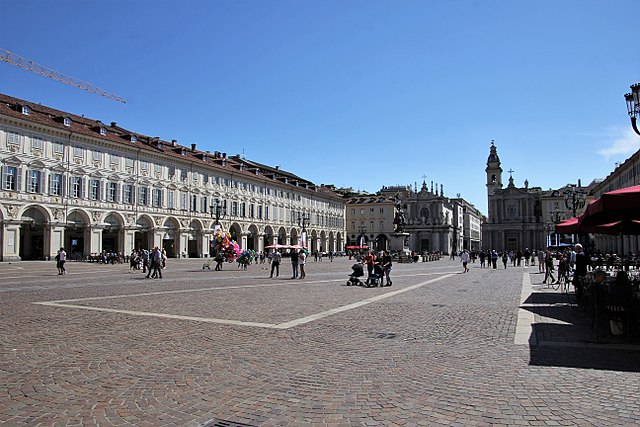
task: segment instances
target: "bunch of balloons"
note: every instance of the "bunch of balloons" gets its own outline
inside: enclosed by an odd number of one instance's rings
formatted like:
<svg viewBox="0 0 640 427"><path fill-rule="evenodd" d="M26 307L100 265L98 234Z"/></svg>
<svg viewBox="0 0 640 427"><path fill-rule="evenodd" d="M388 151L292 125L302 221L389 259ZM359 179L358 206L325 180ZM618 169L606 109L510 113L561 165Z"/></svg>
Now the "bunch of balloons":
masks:
<svg viewBox="0 0 640 427"><path fill-rule="evenodd" d="M217 251L224 253L228 260L233 260L241 255L241 251L239 245L235 241L231 239L230 233L220 228L214 233L212 245Z"/></svg>

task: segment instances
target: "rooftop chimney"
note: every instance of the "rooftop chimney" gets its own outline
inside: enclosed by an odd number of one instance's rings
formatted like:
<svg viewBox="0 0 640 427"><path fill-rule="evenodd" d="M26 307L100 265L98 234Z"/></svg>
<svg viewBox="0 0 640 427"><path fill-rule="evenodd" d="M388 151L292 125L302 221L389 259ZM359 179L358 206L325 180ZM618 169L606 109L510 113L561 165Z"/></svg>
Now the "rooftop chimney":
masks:
<svg viewBox="0 0 640 427"><path fill-rule="evenodd" d="M171 141L171 145L172 147L176 147L177 143L177 140L176 139L172 139Z"/></svg>
<svg viewBox="0 0 640 427"><path fill-rule="evenodd" d="M196 151L196 143L192 143L191 145L191 149L192 151Z"/></svg>
<svg viewBox="0 0 640 427"><path fill-rule="evenodd" d="M117 123L114 121L111 122L111 127L115 127Z"/></svg>

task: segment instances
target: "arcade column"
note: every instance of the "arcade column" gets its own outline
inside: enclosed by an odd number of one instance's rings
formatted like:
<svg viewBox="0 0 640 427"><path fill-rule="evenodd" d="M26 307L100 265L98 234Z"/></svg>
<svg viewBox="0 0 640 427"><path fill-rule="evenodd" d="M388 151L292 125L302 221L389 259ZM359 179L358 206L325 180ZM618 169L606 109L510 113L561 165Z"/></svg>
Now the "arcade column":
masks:
<svg viewBox="0 0 640 427"><path fill-rule="evenodd" d="M2 261L20 261L21 259L19 255L20 247L20 229L21 227L19 222L5 221L2 226Z"/></svg>

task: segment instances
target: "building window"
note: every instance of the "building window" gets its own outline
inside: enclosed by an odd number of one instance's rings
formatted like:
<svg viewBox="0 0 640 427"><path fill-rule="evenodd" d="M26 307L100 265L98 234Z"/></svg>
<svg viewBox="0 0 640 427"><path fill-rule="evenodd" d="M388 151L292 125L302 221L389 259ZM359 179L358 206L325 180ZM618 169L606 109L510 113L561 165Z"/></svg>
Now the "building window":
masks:
<svg viewBox="0 0 640 427"><path fill-rule="evenodd" d="M140 161L140 167L142 171L147 171L149 168L149 163L145 161Z"/></svg>
<svg viewBox="0 0 640 427"><path fill-rule="evenodd" d="M260 205L258 207L258 219L262 219L263 217L263 207L264 206Z"/></svg>
<svg viewBox="0 0 640 427"><path fill-rule="evenodd" d="M98 200L100 196L100 181L96 179L91 179L90 182L90 199L93 200Z"/></svg>
<svg viewBox="0 0 640 427"><path fill-rule="evenodd" d="M41 182L42 172L38 170L29 170L27 176L28 181L27 182L27 192L34 193L41 193Z"/></svg>
<svg viewBox="0 0 640 427"><path fill-rule="evenodd" d="M53 145L53 149L54 153L58 154L62 154L64 151L64 146L62 143L58 142L54 142Z"/></svg>
<svg viewBox="0 0 640 427"><path fill-rule="evenodd" d="M250 204L249 207L249 216L250 218L254 218L255 216L255 208L254 204Z"/></svg>
<svg viewBox="0 0 640 427"><path fill-rule="evenodd" d="M13 166L4 166L3 177L3 190L17 191L18 187L18 169Z"/></svg>
<svg viewBox="0 0 640 427"><path fill-rule="evenodd" d="M142 185L139 189L139 204L146 206L149 204L148 196L149 196L148 192L148 188Z"/></svg>
<svg viewBox="0 0 640 427"><path fill-rule="evenodd" d="M240 215L241 217L245 217L246 215L246 203L242 202L241 204L240 202Z"/></svg>
<svg viewBox="0 0 640 427"><path fill-rule="evenodd" d="M116 202L117 194L117 183L113 182L108 182L107 193L107 200L110 202Z"/></svg>
<svg viewBox="0 0 640 427"><path fill-rule="evenodd" d="M188 206L188 196L187 192L180 192L181 200L181 207L180 205L181 210L186 211Z"/></svg>
<svg viewBox="0 0 640 427"><path fill-rule="evenodd" d="M106 128L102 127L100 127L100 135L106 136L107 135L107 131Z"/></svg>
<svg viewBox="0 0 640 427"><path fill-rule="evenodd" d="M268 220L269 218L269 206L265 206L264 209L264 219Z"/></svg>
<svg viewBox="0 0 640 427"><path fill-rule="evenodd" d="M162 206L162 190L160 189L153 189L153 196L152 203L153 207L154 207L158 208Z"/></svg>
<svg viewBox="0 0 640 427"><path fill-rule="evenodd" d="M208 208L207 205L208 198L206 196L202 196L204 197L201 197L201 206L200 211L204 213L206 213Z"/></svg>
<svg viewBox="0 0 640 427"><path fill-rule="evenodd" d="M71 193L71 197L76 198L81 198L82 194L82 178L80 177L75 176L71 178L71 186L72 190Z"/></svg>
<svg viewBox="0 0 640 427"><path fill-rule="evenodd" d="M58 173L51 173L49 180L49 194L55 196L62 196L62 188L63 178L62 174Z"/></svg>
<svg viewBox="0 0 640 427"><path fill-rule="evenodd" d="M102 152L98 151L93 151L92 153L92 157L94 161L102 161Z"/></svg>
<svg viewBox="0 0 640 427"><path fill-rule="evenodd" d="M64 127L65 126L71 126L71 122L70 118L66 117L63 120Z"/></svg>
<svg viewBox="0 0 640 427"><path fill-rule="evenodd" d="M190 210L193 212L197 211L197 197L196 195L192 195L191 198L191 203Z"/></svg>
<svg viewBox="0 0 640 427"><path fill-rule="evenodd" d="M238 202L234 201L232 203L231 215L235 217L236 216L238 215Z"/></svg>
<svg viewBox="0 0 640 427"><path fill-rule="evenodd" d="M16 134L18 133L7 132L7 144L10 145L19 145L20 143L20 135Z"/></svg>
<svg viewBox="0 0 640 427"><path fill-rule="evenodd" d="M379 226L379 230L382 230L380 231L384 230L384 221L380 221Z"/></svg>
<svg viewBox="0 0 640 427"><path fill-rule="evenodd" d="M380 207L380 214L383 214L384 212L384 208L382 207Z"/></svg>
<svg viewBox="0 0 640 427"><path fill-rule="evenodd" d="M168 193L168 200L167 207L170 209L174 209L175 207L175 193L173 190L169 190Z"/></svg>
<svg viewBox="0 0 640 427"><path fill-rule="evenodd" d="M155 164L154 167L155 173L161 173L163 168L161 164Z"/></svg>
<svg viewBox="0 0 640 427"><path fill-rule="evenodd" d="M134 166L134 159L132 158L126 158L126 167L129 168L133 168Z"/></svg>
<svg viewBox="0 0 640 427"><path fill-rule="evenodd" d="M34 151L38 151L42 152L44 148L44 142L42 139L35 137L34 136L31 140L31 150Z"/></svg>
<svg viewBox="0 0 640 427"><path fill-rule="evenodd" d="M32 110L31 109L30 107L26 106L22 106L22 114L26 115L30 115Z"/></svg>
<svg viewBox="0 0 640 427"><path fill-rule="evenodd" d="M125 184L123 187L123 203L128 204L133 204L134 189L132 184Z"/></svg>
<svg viewBox="0 0 640 427"><path fill-rule="evenodd" d="M77 146L73 148L73 153L74 157L78 157L82 158L84 153L84 152L83 148Z"/></svg>
<svg viewBox="0 0 640 427"><path fill-rule="evenodd" d="M364 215L364 208L361 208L360 211L360 215Z"/></svg>

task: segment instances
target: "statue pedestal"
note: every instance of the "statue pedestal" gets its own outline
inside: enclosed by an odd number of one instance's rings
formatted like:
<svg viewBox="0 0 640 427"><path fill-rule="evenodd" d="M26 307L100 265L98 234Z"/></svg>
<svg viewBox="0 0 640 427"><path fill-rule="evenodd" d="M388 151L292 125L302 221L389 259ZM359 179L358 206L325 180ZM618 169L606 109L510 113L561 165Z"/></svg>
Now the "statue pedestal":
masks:
<svg viewBox="0 0 640 427"><path fill-rule="evenodd" d="M390 250L396 252L409 252L408 239L411 233L397 232L391 234L390 242Z"/></svg>

